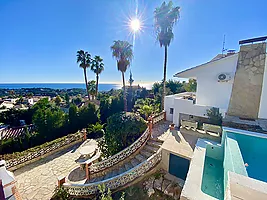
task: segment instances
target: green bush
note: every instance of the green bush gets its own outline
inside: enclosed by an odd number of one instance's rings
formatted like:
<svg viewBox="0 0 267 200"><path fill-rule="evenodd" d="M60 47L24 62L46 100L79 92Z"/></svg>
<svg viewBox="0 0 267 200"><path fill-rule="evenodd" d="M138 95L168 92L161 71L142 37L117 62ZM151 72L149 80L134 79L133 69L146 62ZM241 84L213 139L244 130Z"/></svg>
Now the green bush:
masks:
<svg viewBox="0 0 267 200"><path fill-rule="evenodd" d="M91 124L88 126L87 131L87 138L94 138L94 139L103 137L104 132L103 127L104 129L104 125L101 125L101 124L97 122L95 125Z"/></svg>
<svg viewBox="0 0 267 200"><path fill-rule="evenodd" d="M0 141L0 154L4 154L2 155L0 155L0 159L7 160L14 159L23 156L27 155L28 153L35 152L44 148L51 146L56 143L58 143L64 141L68 138L70 138L76 135L81 134L79 133L73 133L75 134L70 134L66 136L59 138L56 139L49 142L44 143L44 142L39 136L39 134L36 134L31 137L31 141L36 140L36 141L33 142L37 143L38 140L38 142L40 145L30 148L26 148L26 150L22 151L23 150L19 151L16 150L20 148L20 144L17 140L10 138L12 139L4 140ZM27 141L26 137L20 141L22 141L22 145L25 140ZM8 152L12 152L10 153L8 155Z"/></svg>
<svg viewBox="0 0 267 200"><path fill-rule="evenodd" d="M122 113L117 113L109 117L107 121L107 125L106 130L104 134L103 140L98 143L100 143L99 145L101 150L105 156L111 156L117 153L125 148L129 146L141 136L146 129L146 123L143 118L136 114L130 113L120 112Z"/></svg>
<svg viewBox="0 0 267 200"><path fill-rule="evenodd" d="M65 188L61 186L62 187L57 187L55 188L53 197L50 199L55 200L69 200L71 199L70 196Z"/></svg>
<svg viewBox="0 0 267 200"><path fill-rule="evenodd" d="M217 125L221 126L222 124L222 114L219 112L219 108L211 107L213 108L208 109L207 111L207 115L209 119L209 123L214 124L212 125Z"/></svg>

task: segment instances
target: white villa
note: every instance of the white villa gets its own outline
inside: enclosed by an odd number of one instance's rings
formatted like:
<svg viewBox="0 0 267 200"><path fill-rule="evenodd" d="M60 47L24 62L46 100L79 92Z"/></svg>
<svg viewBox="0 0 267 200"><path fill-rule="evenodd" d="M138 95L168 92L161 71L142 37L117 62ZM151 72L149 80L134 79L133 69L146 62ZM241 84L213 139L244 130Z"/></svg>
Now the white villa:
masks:
<svg viewBox="0 0 267 200"><path fill-rule="evenodd" d="M240 51L236 53L232 51L225 55L220 54L208 62L175 74L174 76L180 78L191 78L197 80L197 89L196 93L189 92L166 96L164 104L167 119L173 122L176 126L180 127L181 121L193 122L207 120L207 108L216 107L222 113L224 122L229 122L241 125L259 125L265 134L224 127L220 144L211 140L199 138L195 145L193 154L190 159L190 165L186 177L180 200L212 200L216 199L235 200L239 199L248 200L252 199L263 200L267 199L267 175L266 170L267 162L266 158L267 154L267 136L266 132L267 116L267 76L266 41L267 37L263 37L240 41ZM168 153L174 154L178 157L184 157L186 151L179 152L174 147L164 149L165 142L163 145L163 162L167 171L170 161L168 157L172 157ZM176 169L181 172L182 167ZM179 138L177 143L181 143ZM179 131L186 130L181 128Z"/></svg>
<svg viewBox="0 0 267 200"><path fill-rule="evenodd" d="M165 98L164 108L167 114L167 120L171 121L178 126L181 119L189 119L201 117L206 118L206 113L207 109L214 107L218 108L224 117L236 116L247 119L267 119L267 74L265 73L267 65L266 62L266 42L260 43L246 44L246 41L241 41L241 43L239 54L232 51L229 52L225 55L219 54L211 60L205 63L177 73L173 77L197 79L197 88L196 93L183 93L167 96Z"/></svg>

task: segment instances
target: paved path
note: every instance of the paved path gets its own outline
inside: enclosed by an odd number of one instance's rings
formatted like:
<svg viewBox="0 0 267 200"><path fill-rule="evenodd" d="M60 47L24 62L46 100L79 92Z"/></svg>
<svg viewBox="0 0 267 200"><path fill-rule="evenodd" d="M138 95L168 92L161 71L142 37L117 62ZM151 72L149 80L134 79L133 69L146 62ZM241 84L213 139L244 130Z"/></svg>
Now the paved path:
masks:
<svg viewBox="0 0 267 200"><path fill-rule="evenodd" d="M57 178L62 175L66 176L72 169L78 166L75 161L80 155L79 151L80 145L76 145L71 148L54 154L33 163L25 166L19 169L14 172L15 177L17 180L17 186L19 190L21 196L23 200L49 200L52 196L57 183Z"/></svg>

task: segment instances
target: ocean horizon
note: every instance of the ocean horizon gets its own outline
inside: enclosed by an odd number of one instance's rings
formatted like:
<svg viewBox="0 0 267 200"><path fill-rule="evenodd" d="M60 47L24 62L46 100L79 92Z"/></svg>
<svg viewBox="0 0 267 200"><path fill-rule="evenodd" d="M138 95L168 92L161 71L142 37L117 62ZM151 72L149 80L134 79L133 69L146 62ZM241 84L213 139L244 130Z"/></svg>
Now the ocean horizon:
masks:
<svg viewBox="0 0 267 200"><path fill-rule="evenodd" d="M31 88L43 88L60 89L64 89L81 88L85 89L85 84L83 83L0 83L0 89L12 89ZM122 87L122 85L121 84L111 83L100 83L99 86L99 91L108 91L112 89L121 89ZM150 89L152 88L152 84L140 84L140 86Z"/></svg>

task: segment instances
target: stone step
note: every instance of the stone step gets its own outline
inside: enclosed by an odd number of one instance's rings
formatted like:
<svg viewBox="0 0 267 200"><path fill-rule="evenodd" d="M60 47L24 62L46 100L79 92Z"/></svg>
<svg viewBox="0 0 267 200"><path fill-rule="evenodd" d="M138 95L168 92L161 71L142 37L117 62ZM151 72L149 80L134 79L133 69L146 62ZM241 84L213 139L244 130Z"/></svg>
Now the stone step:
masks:
<svg viewBox="0 0 267 200"><path fill-rule="evenodd" d="M145 150L153 153L156 153L159 148L154 147L149 145L146 145L144 148Z"/></svg>
<svg viewBox="0 0 267 200"><path fill-rule="evenodd" d="M102 181L104 177L102 176L100 176L89 180L90 183L101 181Z"/></svg>
<svg viewBox="0 0 267 200"><path fill-rule="evenodd" d="M146 160L146 156L145 158L142 154L139 154L134 157L140 162L144 162Z"/></svg>
<svg viewBox="0 0 267 200"><path fill-rule="evenodd" d="M131 169L132 167L133 169L133 165L129 162L130 163L125 163L124 166L126 170L127 171Z"/></svg>
<svg viewBox="0 0 267 200"><path fill-rule="evenodd" d="M103 180L105 180L111 177L111 172L109 172L104 176Z"/></svg>
<svg viewBox="0 0 267 200"><path fill-rule="evenodd" d="M165 142L164 141L159 139L155 137L154 138L150 138L149 141L153 141L161 143Z"/></svg>
<svg viewBox="0 0 267 200"><path fill-rule="evenodd" d="M147 151L143 149L143 150L140 151L140 154L146 158L146 159L150 157L150 156L154 154L152 153Z"/></svg>
<svg viewBox="0 0 267 200"><path fill-rule="evenodd" d="M159 148L162 144L162 142L154 141L155 140L150 140L146 143L150 146L151 146Z"/></svg>
<svg viewBox="0 0 267 200"><path fill-rule="evenodd" d="M121 166L118 170L118 174L122 174L123 173L127 170L126 169L124 166Z"/></svg>
<svg viewBox="0 0 267 200"><path fill-rule="evenodd" d="M138 165L139 164L140 164L139 160L136 159L136 158L132 158L134 159L130 159L132 160L130 161L133 166L134 167Z"/></svg>

